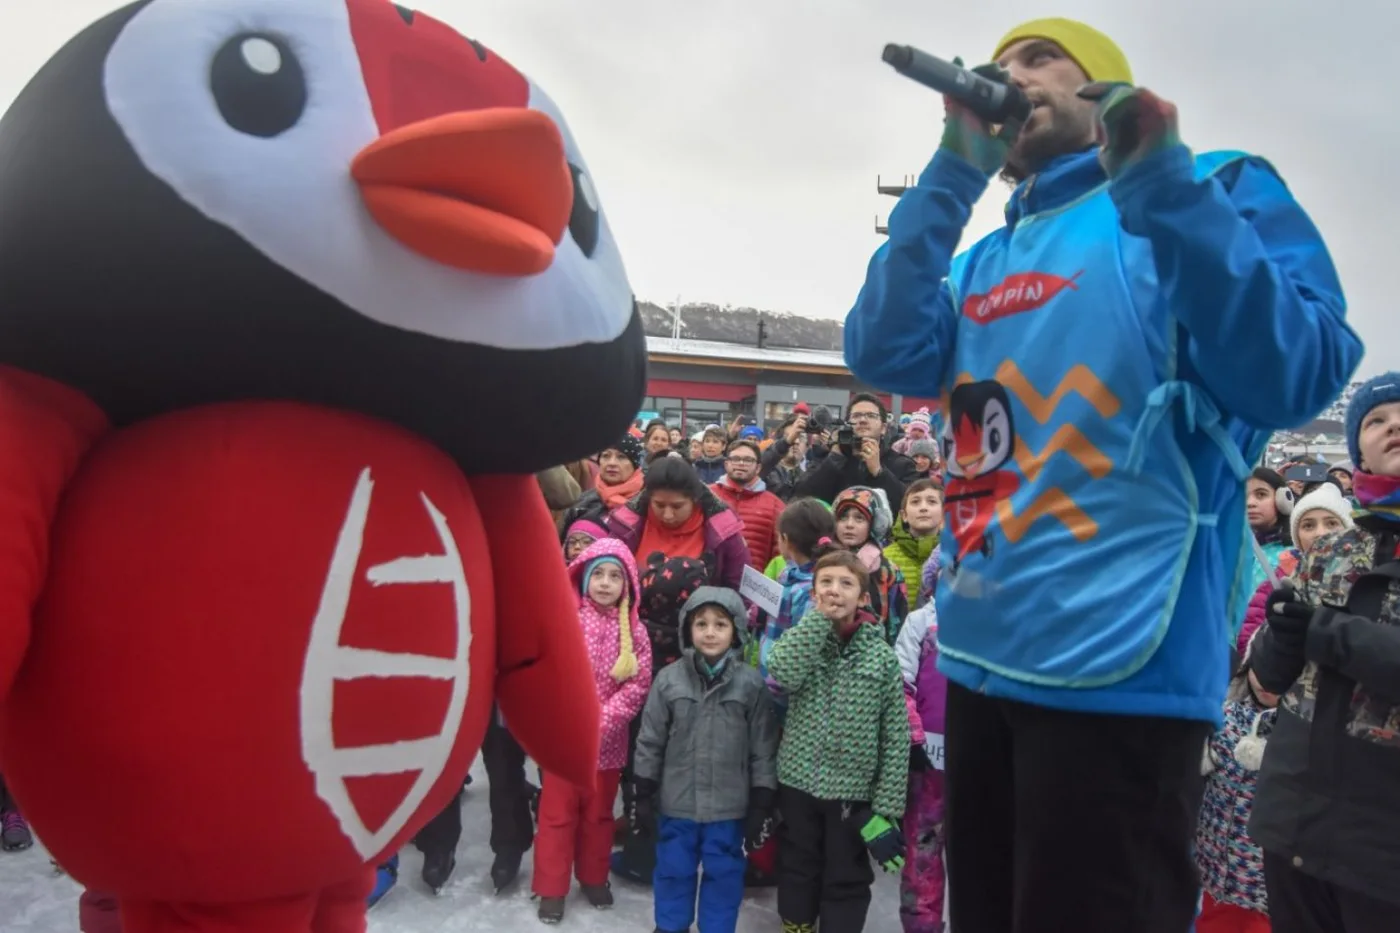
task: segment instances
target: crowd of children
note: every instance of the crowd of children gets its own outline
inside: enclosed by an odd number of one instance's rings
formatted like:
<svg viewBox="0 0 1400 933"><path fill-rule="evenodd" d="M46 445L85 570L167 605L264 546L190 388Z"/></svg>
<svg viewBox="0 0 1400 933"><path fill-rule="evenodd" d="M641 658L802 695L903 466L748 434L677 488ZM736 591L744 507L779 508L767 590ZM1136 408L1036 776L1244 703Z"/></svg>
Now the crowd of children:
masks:
<svg viewBox="0 0 1400 933"><path fill-rule="evenodd" d="M577 517L562 537L603 711L603 746L595 790L586 795L545 775L535 852L534 892L540 921L557 924L564 914L571 870L592 907L612 905L607 871L652 885L658 933L733 931L745 886L773 869L759 854L777 847L776 883L780 916L787 933L861 930L869 907L874 864L902 875L905 927L923 933L943 930L941 846L941 681L934 668L936 627L928 590L908 594L906 580L936 577L935 546L942 522L941 486L926 478L911 484L896 516L881 490L860 486L842 492L831 505L807 497L787 504L775 522L782 598L773 616L751 607L734 589L713 585L706 561L653 554L636 557L595 519ZM625 770L622 852L614 854L614 798ZM910 632L904 631L910 602L921 603Z"/></svg>

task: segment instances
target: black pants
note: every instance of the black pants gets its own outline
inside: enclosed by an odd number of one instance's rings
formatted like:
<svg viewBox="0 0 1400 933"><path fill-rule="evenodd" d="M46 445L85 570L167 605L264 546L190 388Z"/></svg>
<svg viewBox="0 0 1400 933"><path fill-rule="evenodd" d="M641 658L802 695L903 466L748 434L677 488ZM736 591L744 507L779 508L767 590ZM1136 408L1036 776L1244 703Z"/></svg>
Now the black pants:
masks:
<svg viewBox="0 0 1400 933"><path fill-rule="evenodd" d="M633 768L637 741L641 726L641 718L640 714L632 719L628 726L628 752L622 773L620 785L624 814L630 813L632 801L635 797L635 778Z"/></svg>
<svg viewBox="0 0 1400 933"><path fill-rule="evenodd" d="M1177 933L1191 929L1199 891L1192 849L1204 784L1199 765L1210 725L1182 720L1071 713L989 698L950 683L946 727L946 819L951 927L959 933Z"/></svg>
<svg viewBox="0 0 1400 933"><path fill-rule="evenodd" d="M863 929L871 898L874 871L858 827L843 818L852 805L846 802L820 800L784 784L779 790L779 809L783 817L779 829L778 884L778 909L785 930L810 928L820 920L821 933L859 933Z"/></svg>
<svg viewBox="0 0 1400 933"><path fill-rule="evenodd" d="M1288 858L1265 852L1264 864L1272 933L1395 933L1400 930L1400 903L1382 901L1373 897L1345 889L1313 877L1294 867Z"/></svg>
<svg viewBox="0 0 1400 933"><path fill-rule="evenodd" d="M482 755L487 773L491 826L490 845L493 853L522 855L531 848L534 832L525 768L525 753L507 729L493 715L482 746ZM450 804L421 830L414 839L415 846L424 853L454 853L461 835L461 790Z"/></svg>

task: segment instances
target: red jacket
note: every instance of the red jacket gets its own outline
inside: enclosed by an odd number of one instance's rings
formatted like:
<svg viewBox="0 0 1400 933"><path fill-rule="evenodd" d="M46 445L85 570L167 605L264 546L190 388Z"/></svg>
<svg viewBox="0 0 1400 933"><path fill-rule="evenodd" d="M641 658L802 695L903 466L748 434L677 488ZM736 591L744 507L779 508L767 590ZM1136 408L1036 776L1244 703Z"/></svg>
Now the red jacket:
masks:
<svg viewBox="0 0 1400 933"><path fill-rule="evenodd" d="M737 514L743 524L743 536L748 547L750 565L762 572L777 553L776 538L778 517L785 508L785 503L773 493L768 492L762 480L756 481L751 487L741 488L734 485L726 476L710 486L714 493Z"/></svg>

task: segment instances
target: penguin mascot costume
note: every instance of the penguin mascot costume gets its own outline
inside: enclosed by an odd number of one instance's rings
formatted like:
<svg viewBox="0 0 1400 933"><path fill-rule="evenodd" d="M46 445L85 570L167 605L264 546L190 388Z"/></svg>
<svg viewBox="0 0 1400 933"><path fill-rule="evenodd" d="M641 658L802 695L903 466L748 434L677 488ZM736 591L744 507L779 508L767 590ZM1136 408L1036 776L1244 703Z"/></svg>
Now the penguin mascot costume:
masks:
<svg viewBox="0 0 1400 933"><path fill-rule="evenodd" d="M139 0L92 24L47 62L0 121L0 772L53 856L80 883L117 897L125 933L349 933L362 930L375 866L453 799L482 740L494 702L541 767L584 786L597 771L599 706L553 524L532 474L603 448L628 428L645 389L645 340L623 265L583 158L558 109L538 86L478 41L390 0ZM519 410L546 416L550 430L513 437L504 426Z"/></svg>

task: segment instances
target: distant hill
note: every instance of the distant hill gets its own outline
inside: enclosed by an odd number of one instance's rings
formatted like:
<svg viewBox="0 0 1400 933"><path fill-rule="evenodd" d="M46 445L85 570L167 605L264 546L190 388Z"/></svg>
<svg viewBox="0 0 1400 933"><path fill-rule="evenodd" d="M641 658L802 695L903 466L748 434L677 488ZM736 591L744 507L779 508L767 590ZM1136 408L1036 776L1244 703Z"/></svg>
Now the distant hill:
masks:
<svg viewBox="0 0 1400 933"><path fill-rule="evenodd" d="M709 303L685 303L680 305L681 338L717 341L752 346L757 346L759 316L766 322L767 334L766 346L774 348L830 350L839 351L843 346L843 325L840 321L806 318L795 314L771 312L747 307L720 306ZM673 315L670 308L644 301L639 302L645 333L652 336L669 337L673 335Z"/></svg>

